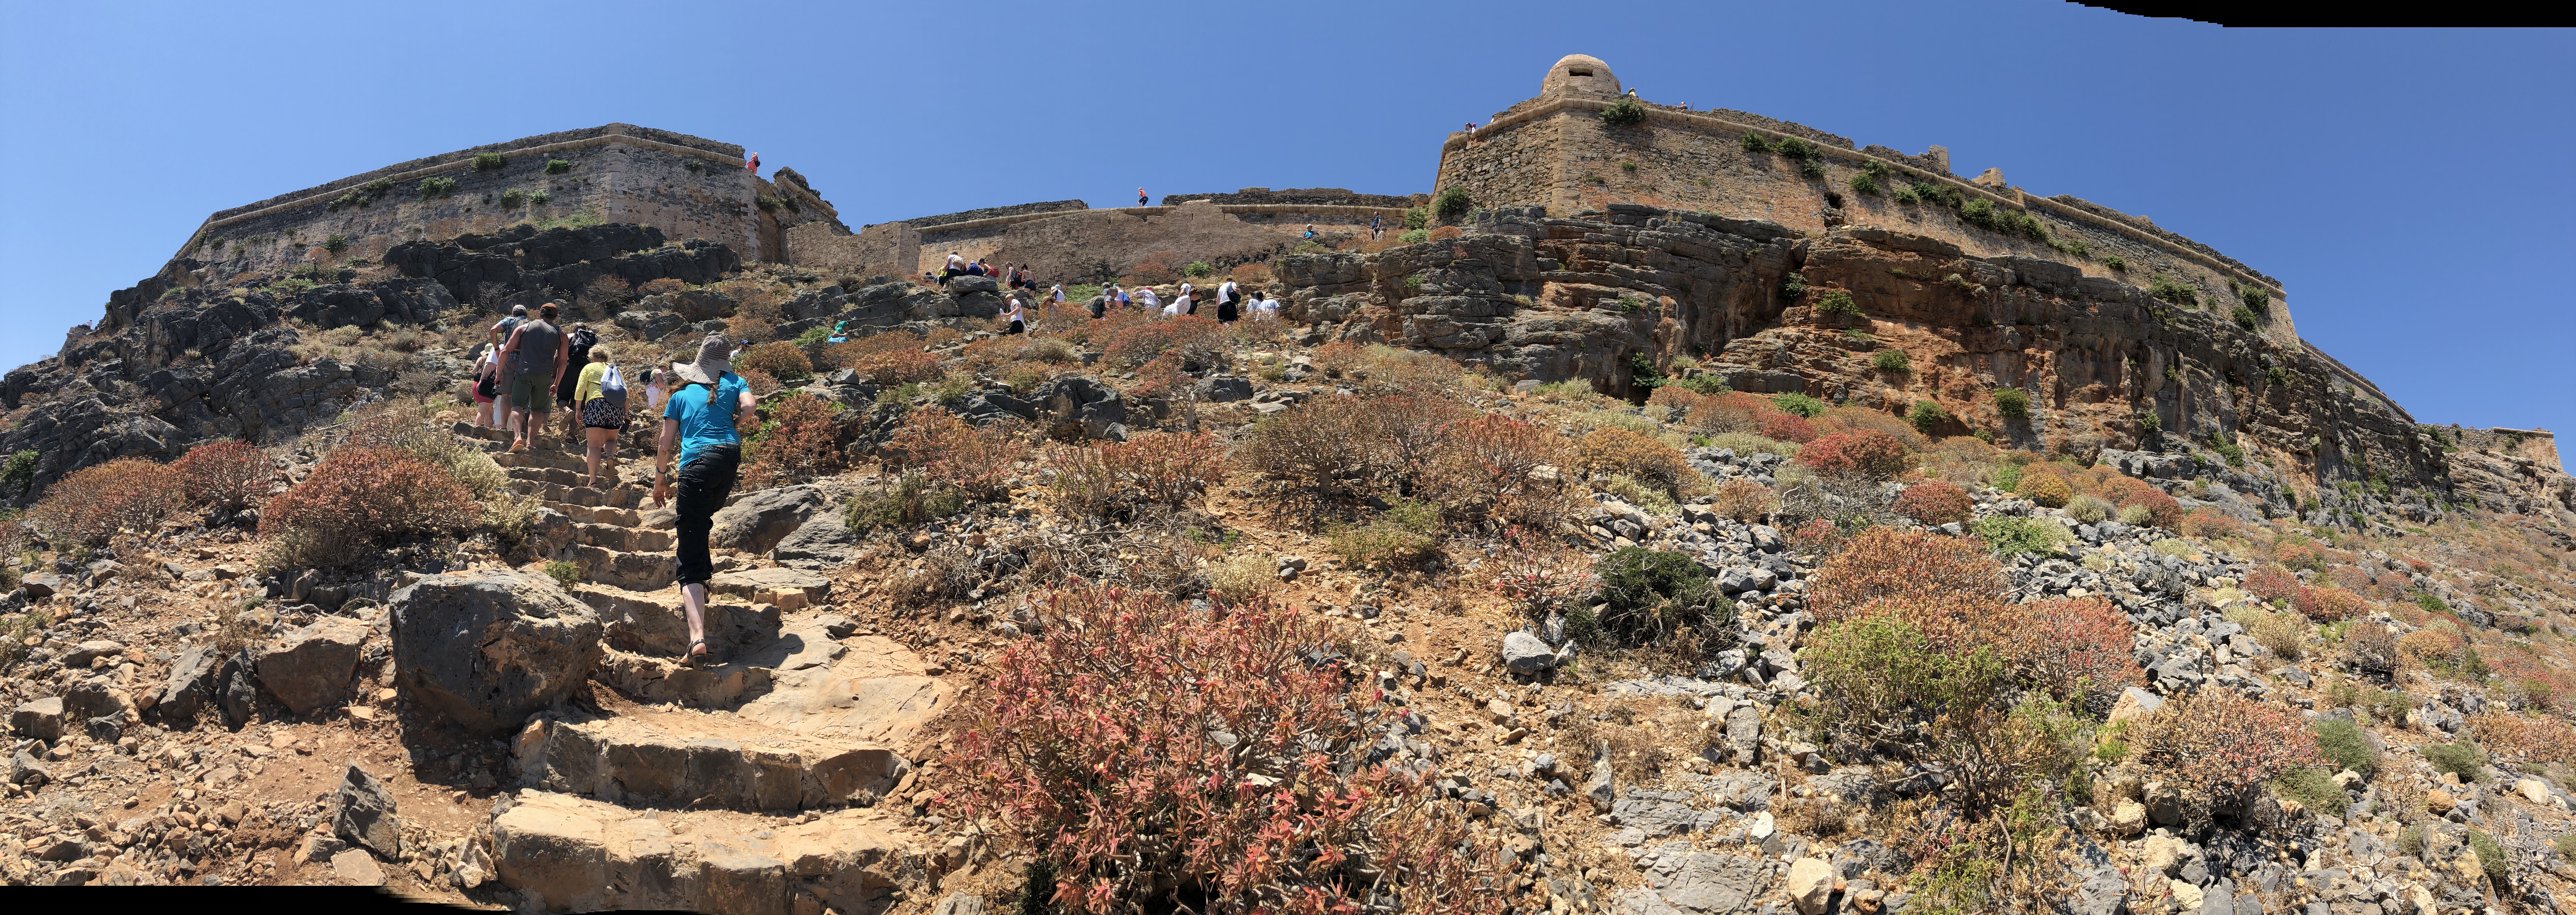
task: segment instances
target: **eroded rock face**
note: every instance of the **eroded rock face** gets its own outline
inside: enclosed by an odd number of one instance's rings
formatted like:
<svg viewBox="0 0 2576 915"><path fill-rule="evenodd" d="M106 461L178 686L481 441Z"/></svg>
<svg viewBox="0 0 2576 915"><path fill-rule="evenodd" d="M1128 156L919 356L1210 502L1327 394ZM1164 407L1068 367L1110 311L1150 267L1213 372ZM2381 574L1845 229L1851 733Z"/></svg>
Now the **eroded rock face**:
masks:
<svg viewBox="0 0 2576 915"><path fill-rule="evenodd" d="M566 596L549 578L510 571L480 571L432 576L394 593L392 600L395 662L401 684L414 700L438 714L467 727L497 734L514 730L532 714L567 698L581 685L601 656L602 626L594 610Z"/></svg>

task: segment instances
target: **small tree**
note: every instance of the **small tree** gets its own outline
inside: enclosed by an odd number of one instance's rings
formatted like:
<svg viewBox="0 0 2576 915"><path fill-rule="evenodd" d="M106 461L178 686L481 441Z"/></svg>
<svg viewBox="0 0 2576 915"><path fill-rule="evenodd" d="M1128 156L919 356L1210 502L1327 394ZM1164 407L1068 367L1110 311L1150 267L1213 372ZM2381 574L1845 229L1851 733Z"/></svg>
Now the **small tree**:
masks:
<svg viewBox="0 0 2576 915"><path fill-rule="evenodd" d="M1456 222L1465 216L1473 208L1473 200L1463 188L1452 186L1441 190L1433 199L1432 206L1434 212L1442 222Z"/></svg>
<svg viewBox="0 0 2576 915"><path fill-rule="evenodd" d="M1622 127L1640 124L1648 119L1647 109L1640 103L1632 99L1623 97L1614 101L1602 110L1601 119L1605 124Z"/></svg>

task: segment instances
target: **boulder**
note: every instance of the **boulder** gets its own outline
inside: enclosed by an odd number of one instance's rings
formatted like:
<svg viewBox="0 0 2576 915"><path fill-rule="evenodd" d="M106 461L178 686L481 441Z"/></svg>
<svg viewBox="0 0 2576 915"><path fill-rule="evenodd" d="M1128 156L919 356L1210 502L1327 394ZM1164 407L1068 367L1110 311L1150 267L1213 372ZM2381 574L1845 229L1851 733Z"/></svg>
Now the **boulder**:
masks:
<svg viewBox="0 0 2576 915"><path fill-rule="evenodd" d="M70 687L63 693L64 712L68 719L84 720L107 715L122 715L135 710L135 702L112 676L93 676Z"/></svg>
<svg viewBox="0 0 2576 915"><path fill-rule="evenodd" d="M2108 715L2108 721L2114 723L2143 718L2157 709L2163 702L2162 698L2137 687L2127 687Z"/></svg>
<svg viewBox="0 0 2576 915"><path fill-rule="evenodd" d="M68 668L80 668L89 667L95 658L119 655L123 652L124 646L114 641L101 639L80 642L61 657L61 663Z"/></svg>
<svg viewBox="0 0 2576 915"><path fill-rule="evenodd" d="M722 293L709 290L686 290L646 297L638 302L635 310L645 312L675 312L682 321L690 323L702 322L725 316L731 312L735 303Z"/></svg>
<svg viewBox="0 0 2576 915"><path fill-rule="evenodd" d="M658 340L682 328L688 321L681 314L665 311L644 311L636 310L619 313L613 320L618 325L637 332L646 340Z"/></svg>
<svg viewBox="0 0 2576 915"><path fill-rule="evenodd" d="M1502 655L1505 664L1514 671L1524 673L1536 673L1553 667L1558 659L1556 653L1539 637L1525 630L1518 630L1506 635L1502 644Z"/></svg>
<svg viewBox="0 0 2576 915"><path fill-rule="evenodd" d="M11 758L7 773L7 783L14 785L41 785L51 780L49 768L26 750L18 750Z"/></svg>
<svg viewBox="0 0 2576 915"><path fill-rule="evenodd" d="M306 716L344 703L363 645L373 629L355 618L329 616L291 633L277 643L254 652L253 663L262 686L297 716Z"/></svg>
<svg viewBox="0 0 2576 915"><path fill-rule="evenodd" d="M951 295L963 296L970 293L999 293L1000 285L993 276L960 275L948 279L945 286Z"/></svg>
<svg viewBox="0 0 2576 915"><path fill-rule="evenodd" d="M247 722L255 705L257 692L256 679L246 653L223 658L216 668L209 691L227 725L237 728Z"/></svg>
<svg viewBox="0 0 2576 915"><path fill-rule="evenodd" d="M791 566L828 569L843 566L851 561L860 538L847 528L843 515L836 511L821 511L778 542L771 555L780 562Z"/></svg>
<svg viewBox="0 0 2576 915"><path fill-rule="evenodd" d="M1119 391L1095 379L1082 376L1071 376L1056 380L1049 388L1041 390L1038 398L1049 421L1059 428L1078 427L1083 435L1092 438L1113 438L1113 427L1122 427L1126 418L1126 405Z"/></svg>
<svg viewBox="0 0 2576 915"><path fill-rule="evenodd" d="M1792 902L1803 915L1821 915L1830 899L1835 881L1832 868L1826 861L1811 857L1799 859L1791 865L1786 876L1784 889Z"/></svg>
<svg viewBox="0 0 2576 915"><path fill-rule="evenodd" d="M820 489L806 485L759 490L745 495L713 515L710 542L712 547L737 549L750 553L766 553L829 504Z"/></svg>
<svg viewBox="0 0 2576 915"><path fill-rule="evenodd" d="M400 851L400 823L395 814L395 801L382 782L353 763L347 769L337 792L338 809L333 818L333 834L351 844L368 848L389 859L398 858Z"/></svg>
<svg viewBox="0 0 2576 915"><path fill-rule="evenodd" d="M1216 375L1208 378L1201 385L1204 399L1211 403L1225 403L1249 399L1253 394L1253 388L1250 380L1239 377L1226 375Z"/></svg>
<svg viewBox="0 0 2576 915"><path fill-rule="evenodd" d="M64 577L50 573L42 573L26 576L22 581L22 589L28 598L40 600L53 596L61 591L68 583Z"/></svg>
<svg viewBox="0 0 2576 915"><path fill-rule="evenodd" d="M61 737L65 720L64 701L58 697L46 697L18 705L13 712L11 722L14 733L21 738L39 740L50 744Z"/></svg>
<svg viewBox="0 0 2576 915"><path fill-rule="evenodd" d="M347 885L365 887L380 887L385 885L386 879L381 869L367 852L359 849L347 849L332 855L329 860L333 873Z"/></svg>
<svg viewBox="0 0 2576 915"><path fill-rule="evenodd" d="M429 576L391 595L395 661L401 684L423 707L467 727L499 735L516 729L532 714L570 697L579 690L602 655L602 625L593 609L570 598L547 577L518 572L490 570Z"/></svg>

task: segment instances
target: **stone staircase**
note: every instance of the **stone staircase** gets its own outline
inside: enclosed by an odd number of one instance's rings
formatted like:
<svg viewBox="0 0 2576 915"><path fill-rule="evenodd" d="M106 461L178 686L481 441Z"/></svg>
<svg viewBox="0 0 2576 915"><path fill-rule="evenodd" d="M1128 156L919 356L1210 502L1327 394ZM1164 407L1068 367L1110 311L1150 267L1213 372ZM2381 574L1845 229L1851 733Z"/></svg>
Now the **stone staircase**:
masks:
<svg viewBox="0 0 2576 915"><path fill-rule="evenodd" d="M909 789L912 767L897 750L954 699L911 651L829 611L830 581L784 567L726 570L711 580L705 630L713 663L682 665L689 644L667 512L648 508L649 456L627 443L619 483L605 488L579 487L583 456L554 443L507 454L507 434L460 425L455 431L493 455L518 491L573 520L573 538L562 554L584 568L572 594L597 612L604 628L604 656L594 672L601 708L531 721L513 747L523 787L510 804L496 806L492 827L498 876L536 910L671 909L736 912L876 911L903 870L920 866L914 834L897 807L876 808L877 800Z"/></svg>

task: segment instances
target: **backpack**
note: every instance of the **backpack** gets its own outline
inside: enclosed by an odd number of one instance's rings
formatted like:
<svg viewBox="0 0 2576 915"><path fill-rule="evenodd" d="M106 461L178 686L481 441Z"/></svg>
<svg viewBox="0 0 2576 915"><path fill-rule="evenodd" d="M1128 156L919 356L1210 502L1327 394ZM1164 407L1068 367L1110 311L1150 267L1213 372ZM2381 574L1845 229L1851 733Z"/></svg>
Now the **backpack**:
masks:
<svg viewBox="0 0 2576 915"><path fill-rule="evenodd" d="M627 410L627 388L621 374L614 364L608 364L600 381L600 396L621 414Z"/></svg>
<svg viewBox="0 0 2576 915"><path fill-rule="evenodd" d="M569 348L568 356L571 364L577 366L587 362L590 350L598 341L596 334L586 329L572 331L568 344Z"/></svg>

